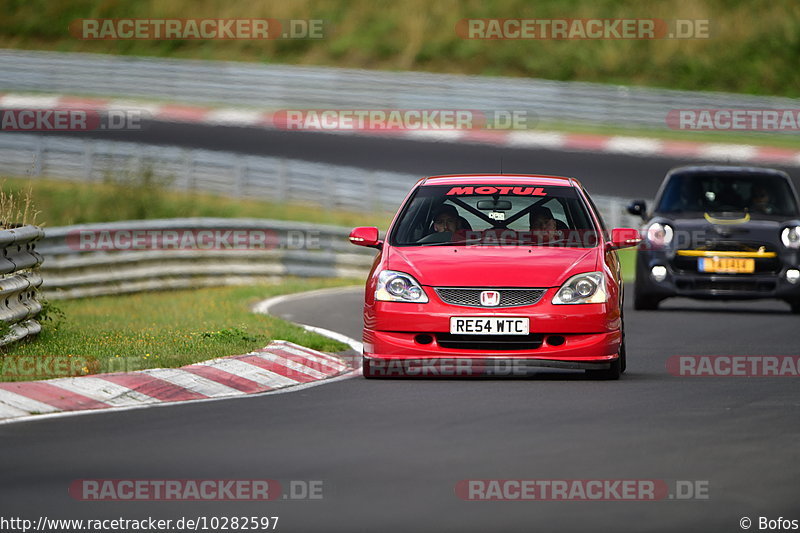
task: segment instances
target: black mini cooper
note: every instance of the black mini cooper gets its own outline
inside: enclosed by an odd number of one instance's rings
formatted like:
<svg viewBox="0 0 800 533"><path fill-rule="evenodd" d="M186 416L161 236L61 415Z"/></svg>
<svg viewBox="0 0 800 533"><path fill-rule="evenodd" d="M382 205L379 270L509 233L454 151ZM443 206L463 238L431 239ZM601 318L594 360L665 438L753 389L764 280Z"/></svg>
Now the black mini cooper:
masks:
<svg viewBox="0 0 800 533"><path fill-rule="evenodd" d="M767 298L780 299L789 303L793 313L800 313L800 213L797 193L788 174L778 170L729 166L691 166L673 169L666 176L658 192L652 214L648 216L645 201L634 201L627 211L644 219L643 239L638 249L634 303L636 309L655 309L662 300L674 296L710 299L746 299Z"/></svg>

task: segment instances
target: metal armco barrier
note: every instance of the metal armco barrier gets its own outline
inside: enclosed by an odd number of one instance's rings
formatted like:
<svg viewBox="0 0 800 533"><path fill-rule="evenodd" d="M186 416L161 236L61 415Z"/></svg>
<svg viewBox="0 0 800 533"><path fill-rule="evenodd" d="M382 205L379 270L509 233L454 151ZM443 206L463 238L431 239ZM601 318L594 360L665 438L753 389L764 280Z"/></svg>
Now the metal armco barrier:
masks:
<svg viewBox="0 0 800 533"><path fill-rule="evenodd" d="M796 99L722 93L667 90L592 83L564 82L521 78L473 76L411 72L389 72L319 67L307 67L236 62L185 60L90 54L7 50L0 50L0 89L5 90L124 97L252 107L264 109L326 108L341 109L452 109L525 111L529 116L546 121L599 124L667 129L666 116L671 109L794 109L800 105Z"/></svg>
<svg viewBox="0 0 800 533"><path fill-rule="evenodd" d="M36 242L45 235L41 228L29 225L0 231L0 248L2 252L0 259L0 321L5 329L4 334L0 339L0 346L12 343L30 335L35 335L41 331L41 327L36 318L42 307L37 298L39 288L42 283L42 278L37 270L42 261L42 257L35 248Z"/></svg>
<svg viewBox="0 0 800 533"><path fill-rule="evenodd" d="M421 176L273 157L251 156L227 152L134 143L58 137L14 133L0 135L0 173L18 176L31 175L101 183L109 179L130 178L148 171L168 188L179 190L194 190L234 197L258 198L278 203L303 203L319 206L324 209L363 212L377 212L394 211L410 188Z"/></svg>
<svg viewBox="0 0 800 533"><path fill-rule="evenodd" d="M187 218L174 219L127 221L48 228L38 248L45 260L41 270L44 281L42 290L49 299L75 298L153 290L202 287L277 281L286 276L364 278L374 258L375 251L352 246L347 239L349 228L257 219ZM237 238L241 238L243 246L235 246ZM243 243L250 236L255 244Z"/></svg>

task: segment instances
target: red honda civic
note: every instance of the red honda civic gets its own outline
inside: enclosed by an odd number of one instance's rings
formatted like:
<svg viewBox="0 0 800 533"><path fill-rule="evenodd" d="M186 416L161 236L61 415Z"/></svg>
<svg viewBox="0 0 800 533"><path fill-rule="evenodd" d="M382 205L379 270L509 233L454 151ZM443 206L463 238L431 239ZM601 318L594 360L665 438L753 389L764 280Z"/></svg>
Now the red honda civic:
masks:
<svg viewBox="0 0 800 533"><path fill-rule="evenodd" d="M439 176L421 179L411 190L391 224L383 242L376 227L357 227L349 234L351 243L379 249L366 284L363 341L363 374L367 378L405 376L484 376L523 375L542 367L585 370L592 378L617 379L626 368L623 315L623 284L616 249L637 245L640 240L637 229L619 228L609 233L592 201L577 179L560 177L508 174Z"/></svg>

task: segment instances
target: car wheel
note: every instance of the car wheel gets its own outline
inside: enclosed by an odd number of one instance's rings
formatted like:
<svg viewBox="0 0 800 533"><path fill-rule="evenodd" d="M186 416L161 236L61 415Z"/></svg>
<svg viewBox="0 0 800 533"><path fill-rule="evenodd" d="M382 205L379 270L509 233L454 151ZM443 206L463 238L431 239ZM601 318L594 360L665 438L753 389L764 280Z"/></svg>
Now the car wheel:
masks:
<svg viewBox="0 0 800 533"><path fill-rule="evenodd" d="M621 374L625 372L626 368L626 348L624 336L624 329L623 332L623 339L619 350L620 372Z"/></svg>
<svg viewBox="0 0 800 533"><path fill-rule="evenodd" d="M622 372L622 365L621 360L622 356L620 356L610 364L609 369L595 370L586 370L586 373L589 378L597 380L618 380Z"/></svg>
<svg viewBox="0 0 800 533"><path fill-rule="evenodd" d="M796 301L789 301L788 303L790 304L791 308L791 312L794 314L800 314L800 300Z"/></svg>

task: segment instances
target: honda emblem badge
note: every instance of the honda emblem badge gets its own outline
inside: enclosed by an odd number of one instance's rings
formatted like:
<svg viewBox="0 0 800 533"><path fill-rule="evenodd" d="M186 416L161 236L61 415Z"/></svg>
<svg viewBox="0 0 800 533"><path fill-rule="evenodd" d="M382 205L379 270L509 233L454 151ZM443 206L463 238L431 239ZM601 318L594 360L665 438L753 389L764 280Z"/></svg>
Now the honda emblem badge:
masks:
<svg viewBox="0 0 800 533"><path fill-rule="evenodd" d="M500 293L496 291L482 291L480 294L480 301L482 306L497 306L500 301Z"/></svg>

